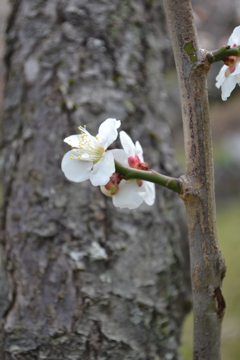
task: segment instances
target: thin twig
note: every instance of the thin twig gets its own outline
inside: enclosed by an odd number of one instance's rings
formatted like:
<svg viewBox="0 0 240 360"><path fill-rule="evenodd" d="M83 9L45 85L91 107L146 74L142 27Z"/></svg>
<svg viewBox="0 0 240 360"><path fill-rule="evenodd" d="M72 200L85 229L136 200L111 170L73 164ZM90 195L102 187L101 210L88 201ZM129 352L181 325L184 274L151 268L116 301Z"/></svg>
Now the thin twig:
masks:
<svg viewBox="0 0 240 360"><path fill-rule="evenodd" d="M155 172L157 171L149 170L145 171L136 169L134 168L126 167L115 161L116 172L117 172L125 176L125 180L135 180L139 179L155 183L165 187L175 192L180 193L181 193L182 185L182 180L178 178L174 178Z"/></svg>

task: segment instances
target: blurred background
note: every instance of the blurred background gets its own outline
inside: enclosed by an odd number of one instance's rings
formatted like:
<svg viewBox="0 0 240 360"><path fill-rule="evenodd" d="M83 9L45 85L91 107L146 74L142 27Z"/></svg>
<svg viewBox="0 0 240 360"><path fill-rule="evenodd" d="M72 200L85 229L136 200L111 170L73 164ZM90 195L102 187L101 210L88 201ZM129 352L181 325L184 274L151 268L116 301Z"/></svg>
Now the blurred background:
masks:
<svg viewBox="0 0 240 360"><path fill-rule="evenodd" d="M221 99L221 92L215 86L215 78L223 63L213 65L210 71L208 85L214 147L215 176L217 209L217 224L220 246L227 264L227 276L224 281L223 290L227 305L223 326L222 343L223 360L227 359L238 360L240 352L240 281L238 277L240 272L240 263L239 259L240 249L240 114L240 87L236 88L229 99L223 103ZM240 25L240 0L192 0L194 14L201 46L209 50L214 50L227 43L229 37L236 26ZM168 118L171 125L172 134L176 157L184 170L185 165L181 113L176 73L173 58L166 64L165 73L165 85L167 90ZM4 34L11 3L6 0L0 0L0 115L2 107L4 83L4 67L3 63L4 51ZM181 353L184 359L188 360L192 359L192 341L193 337L192 330L192 314L190 313L185 322L182 338Z"/></svg>

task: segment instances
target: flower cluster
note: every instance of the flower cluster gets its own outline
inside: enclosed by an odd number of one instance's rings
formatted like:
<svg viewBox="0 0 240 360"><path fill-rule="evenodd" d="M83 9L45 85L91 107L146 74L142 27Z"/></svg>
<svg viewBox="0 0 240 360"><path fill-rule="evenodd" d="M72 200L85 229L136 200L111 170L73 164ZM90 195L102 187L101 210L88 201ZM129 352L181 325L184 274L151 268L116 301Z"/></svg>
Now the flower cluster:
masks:
<svg viewBox="0 0 240 360"><path fill-rule="evenodd" d="M138 207L145 201L149 205L153 205L155 198L155 185L151 182L139 180L131 180L127 181L123 179L119 185L119 190L113 197L113 203L116 207L133 209ZM122 130L120 133L120 139L123 149L124 150L117 149L113 151L115 160L123 165L142 170L148 170L148 165L144 163L142 147L138 141L134 144L129 136Z"/></svg>
<svg viewBox="0 0 240 360"><path fill-rule="evenodd" d="M240 84L240 57L238 56L229 56L223 59L225 63L224 64L216 78L216 87L219 88L221 87L222 93L222 100L227 100L227 99L230 95L233 89L235 88L236 84ZM231 47L235 47L239 45L240 45L240 26L239 26L234 29L234 30L228 41L228 45Z"/></svg>
<svg viewBox="0 0 240 360"><path fill-rule="evenodd" d="M144 163L142 147L138 141L134 144L129 136L123 131L120 132L120 139L123 149L107 150L108 146L116 140L118 134L117 130L121 124L120 120L109 118L100 125L97 136L92 136L84 127L79 127L80 134L69 136L63 140L73 148L63 156L61 167L66 177L70 180L76 182L83 182L89 178L93 186L100 186L102 192L106 195L112 197L113 203L116 207L134 209L138 207L144 202L149 205L153 205L155 198L155 185L151 182L140 180L125 180L124 176L115 171L115 160L124 166L142 170L148 170L148 164Z"/></svg>

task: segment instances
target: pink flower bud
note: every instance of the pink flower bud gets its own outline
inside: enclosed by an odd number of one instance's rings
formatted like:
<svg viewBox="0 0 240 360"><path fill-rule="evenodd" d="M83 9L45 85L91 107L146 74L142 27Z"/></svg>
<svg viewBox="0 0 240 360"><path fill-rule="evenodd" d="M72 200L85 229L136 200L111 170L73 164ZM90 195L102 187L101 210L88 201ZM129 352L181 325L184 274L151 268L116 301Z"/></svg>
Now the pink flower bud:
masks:
<svg viewBox="0 0 240 360"><path fill-rule="evenodd" d="M123 178L124 176L116 172L115 173L114 172L110 178L109 182L105 185L100 187L101 190L103 194L107 195L105 196L110 196L110 197L116 194L119 190L119 186L118 186L120 182Z"/></svg>
<svg viewBox="0 0 240 360"><path fill-rule="evenodd" d="M129 166L136 169L143 170L149 170L149 165L147 163L143 162L141 162L140 157L139 159L138 155L134 155L136 156L129 156L128 159Z"/></svg>
<svg viewBox="0 0 240 360"><path fill-rule="evenodd" d="M112 186L112 187L108 189L107 190L106 185L104 186L100 186L100 189L103 194L109 197L111 197L116 194L119 190L119 187L117 186Z"/></svg>
<svg viewBox="0 0 240 360"><path fill-rule="evenodd" d="M128 159L129 166L133 168L137 168L138 165L141 161L137 155L133 156L129 156Z"/></svg>

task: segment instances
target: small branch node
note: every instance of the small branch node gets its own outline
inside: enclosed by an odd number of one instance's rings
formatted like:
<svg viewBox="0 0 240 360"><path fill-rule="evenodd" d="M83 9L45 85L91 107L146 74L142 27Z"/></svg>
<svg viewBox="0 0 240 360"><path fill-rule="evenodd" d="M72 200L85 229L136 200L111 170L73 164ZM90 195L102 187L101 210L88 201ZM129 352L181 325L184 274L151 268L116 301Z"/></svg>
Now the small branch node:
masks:
<svg viewBox="0 0 240 360"><path fill-rule="evenodd" d="M226 305L225 300L222 294L220 287L217 287L214 291L214 296L216 304L216 310L218 317L222 318L224 314L224 309L225 311Z"/></svg>

